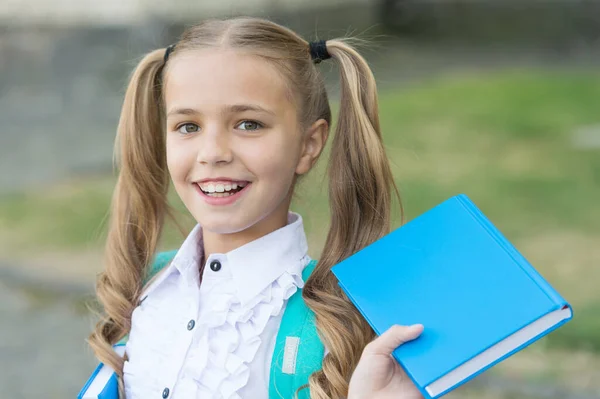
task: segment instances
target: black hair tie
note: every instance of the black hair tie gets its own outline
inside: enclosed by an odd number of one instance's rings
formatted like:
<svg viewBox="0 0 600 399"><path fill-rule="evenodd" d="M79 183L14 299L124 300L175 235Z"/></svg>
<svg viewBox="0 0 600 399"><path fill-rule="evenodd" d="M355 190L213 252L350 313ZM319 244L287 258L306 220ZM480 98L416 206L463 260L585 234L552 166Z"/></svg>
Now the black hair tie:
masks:
<svg viewBox="0 0 600 399"><path fill-rule="evenodd" d="M324 60L331 58L331 56L328 51L326 44L326 40L321 40L315 41L309 43L310 54L313 61L317 64Z"/></svg>
<svg viewBox="0 0 600 399"><path fill-rule="evenodd" d="M164 56L164 63L166 63L168 59L170 54L171 54L175 47L175 44L171 44L166 48Z"/></svg>

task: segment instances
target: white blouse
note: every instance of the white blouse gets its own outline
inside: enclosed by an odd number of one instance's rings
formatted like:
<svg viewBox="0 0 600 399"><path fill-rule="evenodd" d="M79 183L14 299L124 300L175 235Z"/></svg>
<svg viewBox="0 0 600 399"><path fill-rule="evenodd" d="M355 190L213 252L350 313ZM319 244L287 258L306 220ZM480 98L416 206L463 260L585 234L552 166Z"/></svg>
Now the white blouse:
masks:
<svg viewBox="0 0 600 399"><path fill-rule="evenodd" d="M202 230L198 224L183 243L172 262L143 292L141 303L132 313L132 326L126 348L128 359L124 365L125 392L128 399L176 398L219 399L268 398L270 365L277 334L288 298L303 286L302 270L311 260L307 253L307 243L301 216L290 211L286 226L227 253L210 255L206 261L200 285L199 280L199 261L202 257Z"/></svg>

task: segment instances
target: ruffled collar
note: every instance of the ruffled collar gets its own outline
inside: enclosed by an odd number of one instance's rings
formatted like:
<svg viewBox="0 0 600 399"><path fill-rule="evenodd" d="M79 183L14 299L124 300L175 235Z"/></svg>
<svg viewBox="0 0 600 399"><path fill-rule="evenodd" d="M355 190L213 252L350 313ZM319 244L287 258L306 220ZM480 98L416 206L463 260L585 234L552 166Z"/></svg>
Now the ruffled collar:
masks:
<svg viewBox="0 0 600 399"><path fill-rule="evenodd" d="M288 212L288 224L268 234L226 253L218 253L212 254L205 260L204 275L210 272L210 263L217 259L229 271L221 274L232 279L238 297L242 303L246 303L260 293L287 270L292 265L298 265L300 260L307 255L308 246L301 215L294 212ZM203 254L202 229L198 223L192 230L185 240L165 272L153 285L147 288L146 294L168 276L173 273L179 273L187 278L198 279L198 265ZM293 270L293 274L299 271Z"/></svg>

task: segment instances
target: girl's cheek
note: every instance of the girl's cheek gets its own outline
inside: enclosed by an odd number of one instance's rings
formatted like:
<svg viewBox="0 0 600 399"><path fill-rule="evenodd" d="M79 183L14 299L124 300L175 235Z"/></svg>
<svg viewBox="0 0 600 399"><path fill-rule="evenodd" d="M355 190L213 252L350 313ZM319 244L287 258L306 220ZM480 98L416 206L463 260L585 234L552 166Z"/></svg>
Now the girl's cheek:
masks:
<svg viewBox="0 0 600 399"><path fill-rule="evenodd" d="M254 171L257 175L266 177L270 179L281 180L285 180L287 175L292 172L290 169L291 164L290 159L290 154L271 152L271 155L266 157L262 156L254 157L253 166L255 164Z"/></svg>
<svg viewBox="0 0 600 399"><path fill-rule="evenodd" d="M171 145L167 142L167 164L170 174L174 177L179 177L186 174L190 167L192 167L193 162L195 159L195 155L190 147L182 146L175 143Z"/></svg>

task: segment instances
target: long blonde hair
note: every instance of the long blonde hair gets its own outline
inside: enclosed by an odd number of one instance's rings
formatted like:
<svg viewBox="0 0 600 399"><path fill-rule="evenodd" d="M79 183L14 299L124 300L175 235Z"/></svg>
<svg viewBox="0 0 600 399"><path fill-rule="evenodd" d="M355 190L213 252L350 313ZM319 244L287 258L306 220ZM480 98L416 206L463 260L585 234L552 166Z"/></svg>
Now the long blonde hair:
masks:
<svg viewBox="0 0 600 399"><path fill-rule="evenodd" d="M367 63L351 45L349 38L327 40L328 52L339 67L341 75L341 104L331 150L328 170L331 219L330 227L318 265L306 283L302 294L306 303L315 313L318 332L329 353L324 359L322 369L309 378L310 397L314 399L347 397L348 383L364 347L375 337L373 331L340 289L329 268L381 237L390 231L392 193L399 197L382 142L379 120L375 79ZM111 217L105 252L105 269L97 279L97 295L104 308L104 315L89 338L89 342L99 360L113 367L122 378L123 360L112 350L112 345L129 332L132 312L137 303L153 255L157 248L165 218L172 215L167 202L169 176L166 164L163 77L168 75L169 63L162 60L166 49L159 49L146 54L133 72L127 88L118 127L116 149L120 170L111 207ZM298 120L304 128L323 118L331 125L331 112L325 86L317 67L310 58L308 42L292 31L273 22L259 18L240 17L224 20L207 20L184 31L169 59L192 49L225 46L254 55L274 64L287 82L298 109Z"/></svg>

